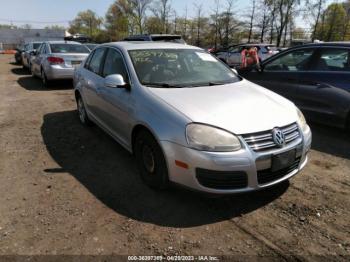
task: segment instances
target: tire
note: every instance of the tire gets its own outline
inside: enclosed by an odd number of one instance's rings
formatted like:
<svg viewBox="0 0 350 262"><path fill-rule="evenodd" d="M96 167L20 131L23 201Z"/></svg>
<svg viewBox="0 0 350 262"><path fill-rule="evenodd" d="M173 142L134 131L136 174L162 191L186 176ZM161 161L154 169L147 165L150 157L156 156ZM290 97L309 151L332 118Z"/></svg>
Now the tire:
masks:
<svg viewBox="0 0 350 262"><path fill-rule="evenodd" d="M79 119L82 125L87 126L91 126L92 124L92 123L87 114L84 103L81 97L79 96L78 96L76 101L77 103L77 108Z"/></svg>
<svg viewBox="0 0 350 262"><path fill-rule="evenodd" d="M349 134L350 134L350 112L349 112L346 123L346 127L345 127Z"/></svg>
<svg viewBox="0 0 350 262"><path fill-rule="evenodd" d="M47 77L44 70L42 69L41 71L41 75L42 83L44 87L45 88L49 88L51 85L51 81L47 79Z"/></svg>
<svg viewBox="0 0 350 262"><path fill-rule="evenodd" d="M30 65L29 68L30 73L33 78L34 78L38 77L36 76L33 70L32 65Z"/></svg>
<svg viewBox="0 0 350 262"><path fill-rule="evenodd" d="M164 190L169 186L168 173L166 162L161 148L156 140L150 132L143 130L137 134L135 141L134 150L137 164L141 177L145 184L154 189L159 190Z"/></svg>

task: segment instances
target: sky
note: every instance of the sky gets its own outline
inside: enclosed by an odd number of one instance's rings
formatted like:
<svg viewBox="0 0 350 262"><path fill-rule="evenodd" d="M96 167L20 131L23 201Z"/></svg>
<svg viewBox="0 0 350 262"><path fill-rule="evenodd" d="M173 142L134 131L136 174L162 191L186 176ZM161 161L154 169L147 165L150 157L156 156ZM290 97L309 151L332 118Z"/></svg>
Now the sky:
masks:
<svg viewBox="0 0 350 262"><path fill-rule="evenodd" d="M57 24L67 26L69 21L73 20L77 13L84 10L90 9L96 12L100 16L104 17L109 7L115 0L6 0L6 4L2 4L0 10L0 24L11 24L11 22L15 25L31 24L35 28L42 28L48 25ZM214 6L214 0L172 0L172 6L176 11L180 15L184 14L187 6L189 16L194 16L194 3L202 4L205 11L209 13L211 8ZM237 0L235 5L237 9L244 9L247 5L248 0ZM225 0L220 0L223 4ZM0 1L5 3L5 0Z"/></svg>
<svg viewBox="0 0 350 262"><path fill-rule="evenodd" d="M12 24L20 26L26 24L31 24L33 28L43 28L46 26L56 24L67 27L69 22L74 19L78 12L90 9L96 12L99 16L104 17L109 7L115 0L5 0L1 0L2 4L0 10L0 24ZM205 11L204 15L209 14L214 5L214 0L172 0L172 6L179 15L183 15L187 6L189 17L195 16L195 11L194 4L202 4ZM236 0L234 8L237 14L242 14L249 6L250 0ZM308 23L299 18L298 25L306 28ZM337 0L327 0L328 3L332 1L339 1ZM221 0L222 4L224 4L226 0Z"/></svg>

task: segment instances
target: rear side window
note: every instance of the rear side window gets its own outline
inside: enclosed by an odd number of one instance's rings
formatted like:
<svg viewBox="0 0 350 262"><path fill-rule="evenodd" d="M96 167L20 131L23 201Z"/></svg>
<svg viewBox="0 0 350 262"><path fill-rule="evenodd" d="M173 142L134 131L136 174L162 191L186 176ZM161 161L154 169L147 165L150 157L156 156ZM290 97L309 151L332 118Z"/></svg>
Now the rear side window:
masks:
<svg viewBox="0 0 350 262"><path fill-rule="evenodd" d="M105 50L105 48L100 48L96 50L95 51L87 67L87 69L91 71L96 74L100 74L101 65L103 61Z"/></svg>
<svg viewBox="0 0 350 262"><path fill-rule="evenodd" d="M349 50L347 49L335 48L321 48L319 54L312 65L310 70L313 71L350 71L349 62Z"/></svg>
<svg viewBox="0 0 350 262"><path fill-rule="evenodd" d="M54 53L90 53L89 49L85 46L84 45L72 44L50 44L51 52Z"/></svg>
<svg viewBox="0 0 350 262"><path fill-rule="evenodd" d="M39 48L38 49L37 53L40 54L43 52L43 47L44 49L45 44L41 44Z"/></svg>
<svg viewBox="0 0 350 262"><path fill-rule="evenodd" d="M122 55L117 51L113 49L109 49L105 60L105 63L103 71L103 76L105 77L109 75L115 74L119 74L123 76L124 79L127 83L128 79L127 71L126 69Z"/></svg>
<svg viewBox="0 0 350 262"><path fill-rule="evenodd" d="M41 44L42 43L34 43L33 45L33 49L35 49L35 50L39 48Z"/></svg>
<svg viewBox="0 0 350 262"><path fill-rule="evenodd" d="M288 53L281 56L269 63L264 66L264 70L267 71L302 71L306 70L309 65L310 60L314 52L314 49L308 48L309 49L296 50Z"/></svg>

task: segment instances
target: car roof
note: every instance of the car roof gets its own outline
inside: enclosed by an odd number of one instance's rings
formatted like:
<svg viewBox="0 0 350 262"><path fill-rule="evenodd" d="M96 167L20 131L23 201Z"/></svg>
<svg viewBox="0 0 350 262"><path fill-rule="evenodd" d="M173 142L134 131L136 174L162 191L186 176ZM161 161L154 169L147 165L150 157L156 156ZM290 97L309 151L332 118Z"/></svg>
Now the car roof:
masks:
<svg viewBox="0 0 350 262"><path fill-rule="evenodd" d="M202 50L201 48L193 46L181 44L179 43L161 42L157 42L129 41L121 41L119 42L115 42L103 44L100 46L113 46L118 47L126 51L131 50L137 50L150 49L148 50L155 49L191 49Z"/></svg>
<svg viewBox="0 0 350 262"><path fill-rule="evenodd" d="M53 44L73 44L82 45L81 43L73 41L67 41L61 40L63 41L47 41L44 43Z"/></svg>
<svg viewBox="0 0 350 262"><path fill-rule="evenodd" d="M181 37L181 35L171 34L143 34L139 35L132 35L125 38L131 38L146 37Z"/></svg>
<svg viewBox="0 0 350 262"><path fill-rule="evenodd" d="M292 48L303 47L314 47L331 46L335 46L350 47L350 42L348 41L344 41L340 42L330 42L308 43L303 45L299 45Z"/></svg>
<svg viewBox="0 0 350 262"><path fill-rule="evenodd" d="M273 44L259 43L249 43L245 44L240 44L237 46L276 46Z"/></svg>

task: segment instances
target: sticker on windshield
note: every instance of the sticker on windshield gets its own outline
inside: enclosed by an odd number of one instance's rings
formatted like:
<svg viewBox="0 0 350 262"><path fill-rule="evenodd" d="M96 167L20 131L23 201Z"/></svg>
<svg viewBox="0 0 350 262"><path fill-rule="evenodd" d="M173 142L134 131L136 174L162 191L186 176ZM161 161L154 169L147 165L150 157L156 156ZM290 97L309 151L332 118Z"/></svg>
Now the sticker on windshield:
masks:
<svg viewBox="0 0 350 262"><path fill-rule="evenodd" d="M217 62L217 60L211 55L206 53L196 52L197 56L202 60L204 61Z"/></svg>

